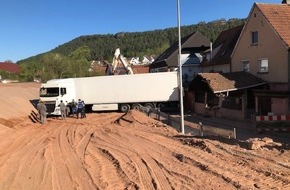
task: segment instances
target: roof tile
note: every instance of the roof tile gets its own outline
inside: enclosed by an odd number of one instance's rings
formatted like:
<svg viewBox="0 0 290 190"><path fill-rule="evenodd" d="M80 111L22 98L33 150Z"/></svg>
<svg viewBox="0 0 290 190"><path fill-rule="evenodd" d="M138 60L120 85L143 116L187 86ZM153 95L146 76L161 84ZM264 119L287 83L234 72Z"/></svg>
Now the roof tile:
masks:
<svg viewBox="0 0 290 190"><path fill-rule="evenodd" d="M202 79L205 80L214 93L230 91L252 87L267 83L267 82L249 73L245 72L234 72L230 73L199 73L197 76Z"/></svg>
<svg viewBox="0 0 290 190"><path fill-rule="evenodd" d="M16 73L20 72L20 69L18 65L10 62L0 62L0 70L8 71L8 72L12 73Z"/></svg>
<svg viewBox="0 0 290 190"><path fill-rule="evenodd" d="M259 8L266 18L277 32L281 38L288 46L289 48L290 44L290 5L286 4L271 4L257 3L258 8Z"/></svg>

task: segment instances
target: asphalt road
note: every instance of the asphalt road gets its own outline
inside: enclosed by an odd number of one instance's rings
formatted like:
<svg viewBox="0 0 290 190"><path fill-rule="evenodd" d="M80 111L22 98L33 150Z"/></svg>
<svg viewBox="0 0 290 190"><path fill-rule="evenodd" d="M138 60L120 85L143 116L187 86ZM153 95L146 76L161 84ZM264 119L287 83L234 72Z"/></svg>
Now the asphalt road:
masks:
<svg viewBox="0 0 290 190"><path fill-rule="evenodd" d="M224 129L229 129L233 130L235 127L237 140L241 141L245 141L249 139L250 138L262 138L267 137L272 139L276 142L279 142L285 144L290 144L290 133L288 132L262 132L264 133L257 132L251 120L231 120L222 118L212 117L207 117L191 114L184 114L184 118L185 126L184 128L185 134L190 134L194 136L198 136L200 135L199 126L201 124L205 126L210 127ZM172 126L179 131L181 131L180 124L177 124L177 123ZM178 114L170 114L174 117L180 119L180 115ZM214 134L205 134L205 136L210 135L212 136Z"/></svg>

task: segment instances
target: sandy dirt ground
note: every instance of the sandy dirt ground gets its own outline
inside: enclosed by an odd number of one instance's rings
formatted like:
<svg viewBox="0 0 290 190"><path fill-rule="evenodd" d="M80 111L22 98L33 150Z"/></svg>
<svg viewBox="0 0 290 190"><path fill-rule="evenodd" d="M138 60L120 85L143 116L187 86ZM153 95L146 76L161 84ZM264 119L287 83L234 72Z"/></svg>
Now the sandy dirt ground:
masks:
<svg viewBox="0 0 290 190"><path fill-rule="evenodd" d="M69 190L76 189L83 190L102 189L107 190L138 189L147 190L168 189L172 190L199 189L290 189L290 150L288 145L272 141L268 138L255 140L260 143L259 148L251 149L249 144L253 145L254 140L247 143L234 140L204 137L193 137L181 135L175 130L136 111L131 111L118 122L114 122L123 114L118 112L102 113L93 113L87 114L87 118L79 119L70 117L64 120L56 117L48 118L44 125L29 118L36 111L29 100L38 99L38 92L39 84L35 83L21 84L0 84L0 174L0 189L31 190Z"/></svg>

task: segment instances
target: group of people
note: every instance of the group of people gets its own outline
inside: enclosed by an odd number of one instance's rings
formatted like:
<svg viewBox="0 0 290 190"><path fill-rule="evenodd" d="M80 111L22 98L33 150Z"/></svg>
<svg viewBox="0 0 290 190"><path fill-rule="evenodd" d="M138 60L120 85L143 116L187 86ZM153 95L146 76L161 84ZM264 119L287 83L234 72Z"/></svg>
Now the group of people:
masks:
<svg viewBox="0 0 290 190"><path fill-rule="evenodd" d="M76 113L77 119L78 119L80 115L80 118L85 118L86 116L85 104L83 100L79 99L77 103L76 101L75 103L74 98L71 103L72 113L73 117Z"/></svg>
<svg viewBox="0 0 290 190"><path fill-rule="evenodd" d="M79 116L81 118L86 118L86 115L85 104L83 100L79 99L78 102L75 102L74 98L71 103L64 103L63 100L61 100L59 105L61 114L61 118L64 119L69 115L70 111L72 112L73 118L75 114L78 120ZM38 113L40 118L39 118L41 123L44 124L46 120L46 116L47 110L46 106L42 100L40 99L37 105L37 107ZM71 106L71 110L70 109Z"/></svg>

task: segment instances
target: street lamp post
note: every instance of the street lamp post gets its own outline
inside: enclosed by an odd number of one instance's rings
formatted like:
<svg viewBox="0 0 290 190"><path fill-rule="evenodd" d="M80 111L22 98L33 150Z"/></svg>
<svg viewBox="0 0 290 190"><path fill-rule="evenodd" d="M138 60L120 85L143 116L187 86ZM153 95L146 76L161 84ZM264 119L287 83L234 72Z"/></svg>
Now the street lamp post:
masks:
<svg viewBox="0 0 290 190"><path fill-rule="evenodd" d="M178 32L178 57L179 75L179 83L180 101L180 123L181 133L183 134L185 133L184 128L184 115L183 110L184 112L183 105L183 94L182 77L182 72L181 55L181 38L180 21L180 0L177 0L177 8Z"/></svg>

